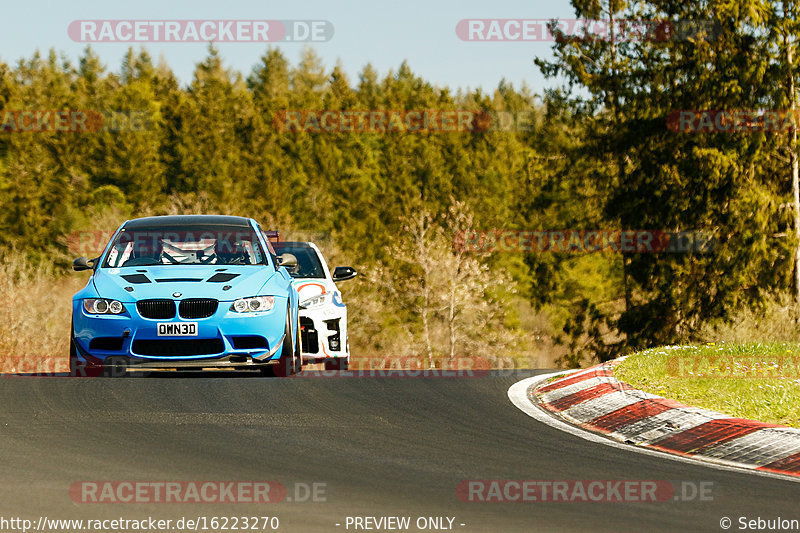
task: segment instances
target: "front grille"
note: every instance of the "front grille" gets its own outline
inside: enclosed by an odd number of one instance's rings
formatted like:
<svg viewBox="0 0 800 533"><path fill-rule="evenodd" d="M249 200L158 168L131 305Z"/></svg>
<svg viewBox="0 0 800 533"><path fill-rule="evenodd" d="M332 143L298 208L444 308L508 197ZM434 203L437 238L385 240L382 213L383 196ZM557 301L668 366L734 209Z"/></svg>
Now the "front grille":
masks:
<svg viewBox="0 0 800 533"><path fill-rule="evenodd" d="M152 319L172 319L175 315L175 305L173 300L165 299L151 299L138 301L136 305L139 313L142 317Z"/></svg>
<svg viewBox="0 0 800 533"><path fill-rule="evenodd" d="M133 342L132 351L136 354L149 356L170 357L177 357L218 354L224 352L224 345L222 339L160 339L156 340L137 340Z"/></svg>
<svg viewBox="0 0 800 533"><path fill-rule="evenodd" d="M186 299L181 301L179 305L179 313L182 318L193 319L206 318L211 316L216 312L218 305L218 301L215 299L201 299Z"/></svg>
<svg viewBox="0 0 800 533"><path fill-rule="evenodd" d="M231 338L234 349L264 349L268 348L266 338L259 336L236 336Z"/></svg>
<svg viewBox="0 0 800 533"><path fill-rule="evenodd" d="M111 351L122 351L123 339L120 337L99 337L91 340L90 343L90 349L94 350Z"/></svg>
<svg viewBox="0 0 800 533"><path fill-rule="evenodd" d="M301 340L302 352L307 353L313 353L315 354L319 352L318 334L314 327L313 321L306 317L300 317Z"/></svg>

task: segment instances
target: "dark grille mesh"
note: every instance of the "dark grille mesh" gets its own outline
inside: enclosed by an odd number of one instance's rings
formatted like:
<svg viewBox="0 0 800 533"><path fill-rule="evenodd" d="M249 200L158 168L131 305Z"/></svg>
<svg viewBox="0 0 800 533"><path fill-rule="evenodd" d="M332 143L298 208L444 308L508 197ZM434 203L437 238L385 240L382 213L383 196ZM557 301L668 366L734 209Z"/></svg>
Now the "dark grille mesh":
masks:
<svg viewBox="0 0 800 533"><path fill-rule="evenodd" d="M179 307L179 313L182 318L192 319L205 318L211 316L216 312L218 305L218 301L215 299L185 299L180 302Z"/></svg>
<svg viewBox="0 0 800 533"><path fill-rule="evenodd" d="M90 343L90 349L96 350L113 351L122 351L123 339L120 337L99 337L91 340Z"/></svg>
<svg viewBox="0 0 800 533"><path fill-rule="evenodd" d="M162 339L158 340L135 340L131 349L135 353L141 355L161 357L178 357L187 356L208 355L220 353L224 351L224 345L222 339Z"/></svg>
<svg viewBox="0 0 800 533"><path fill-rule="evenodd" d="M237 336L232 338L232 342L234 349L265 349L268 347L266 339L260 336Z"/></svg>
<svg viewBox="0 0 800 533"><path fill-rule="evenodd" d="M175 305L173 300L165 299L151 299L147 300L141 300L137 302L136 306L139 313L142 317L153 319L172 319L175 315Z"/></svg>
<svg viewBox="0 0 800 533"><path fill-rule="evenodd" d="M318 334L313 325L313 321L306 317L300 317L301 339L302 352L315 354L319 352Z"/></svg>

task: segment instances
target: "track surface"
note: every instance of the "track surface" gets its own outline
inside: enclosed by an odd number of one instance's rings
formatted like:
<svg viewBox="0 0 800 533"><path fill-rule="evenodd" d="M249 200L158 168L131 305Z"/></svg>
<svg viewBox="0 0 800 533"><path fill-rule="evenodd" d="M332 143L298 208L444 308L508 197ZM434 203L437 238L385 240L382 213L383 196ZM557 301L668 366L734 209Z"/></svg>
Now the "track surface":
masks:
<svg viewBox="0 0 800 533"><path fill-rule="evenodd" d="M537 422L512 405L506 395L510 384L543 371L531 370L467 379L313 378L277 379L209 373L179 376L117 379L85 379L22 377L0 377L0 516L30 518L167 518L207 516L275 515L281 519L280 531L345 531L346 516L455 516L455 531L719 531L722 516L732 517L736 531L739 517L800 519L800 483L719 470L631 453L586 441ZM69 498L69 485L80 480L276 480L288 486L290 498L295 483L327 483L327 502L263 504L76 504ZM456 498L456 485L466 479L600 480L626 479L713 482L714 501L650 503L466 503Z"/></svg>

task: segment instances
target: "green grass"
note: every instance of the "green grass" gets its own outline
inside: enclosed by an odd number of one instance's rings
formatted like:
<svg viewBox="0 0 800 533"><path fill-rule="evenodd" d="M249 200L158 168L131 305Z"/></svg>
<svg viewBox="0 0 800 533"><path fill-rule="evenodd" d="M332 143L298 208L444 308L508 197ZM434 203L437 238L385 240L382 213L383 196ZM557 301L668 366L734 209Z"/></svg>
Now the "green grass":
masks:
<svg viewBox="0 0 800 533"><path fill-rule="evenodd" d="M711 344L700 346L674 346L650 349L630 356L615 368L615 377L639 389L695 406L713 410L733 416L796 427L800 427L800 343L753 343L749 344Z"/></svg>

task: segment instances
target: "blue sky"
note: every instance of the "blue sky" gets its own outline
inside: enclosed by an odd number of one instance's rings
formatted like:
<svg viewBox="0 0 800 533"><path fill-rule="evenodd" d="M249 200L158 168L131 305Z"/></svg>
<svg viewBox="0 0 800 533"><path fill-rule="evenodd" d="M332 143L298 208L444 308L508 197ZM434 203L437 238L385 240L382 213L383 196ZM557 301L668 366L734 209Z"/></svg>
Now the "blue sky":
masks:
<svg viewBox="0 0 800 533"><path fill-rule="evenodd" d="M241 0L208 1L198 0L90 0L3 2L3 30L0 34L0 59L12 64L22 57L30 57L38 48L43 54L53 47L75 62L87 44L72 41L67 34L67 26L74 20L166 20L187 19L200 20L237 19L298 20L310 19L331 21L336 33L330 41L312 44L329 69L340 60L353 83L364 64L371 62L382 75L406 59L416 74L439 86L493 89L503 77L518 87L524 82L536 93L556 82L544 80L533 62L534 57L551 57L551 42L465 42L456 37L455 27L459 20L477 18L519 18L534 19L567 18L574 16L568 0L412 0L396 2L382 2L362 0L305 0L301 1ZM194 65L206 55L208 45L200 43L146 43L146 47L156 61L162 55L183 83L190 82ZM248 74L266 49L265 43L219 43L219 48L227 66ZM126 43L93 43L92 47L110 71L118 71L124 54L130 45ZM303 43L279 43L280 47L293 64L299 59Z"/></svg>

